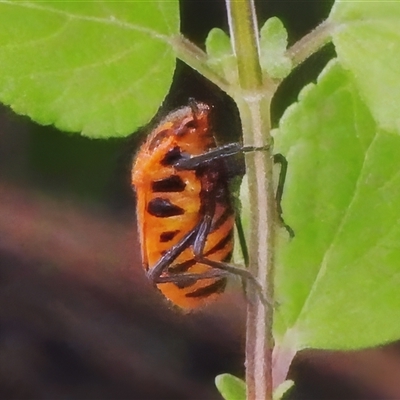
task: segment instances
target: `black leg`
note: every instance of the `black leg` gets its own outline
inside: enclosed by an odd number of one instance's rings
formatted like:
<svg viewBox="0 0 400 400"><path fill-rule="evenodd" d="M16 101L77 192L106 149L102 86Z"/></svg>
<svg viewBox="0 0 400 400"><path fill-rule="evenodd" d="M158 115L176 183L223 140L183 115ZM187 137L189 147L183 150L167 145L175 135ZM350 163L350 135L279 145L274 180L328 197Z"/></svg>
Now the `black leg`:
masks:
<svg viewBox="0 0 400 400"><path fill-rule="evenodd" d="M228 157L233 156L239 153L243 146L239 143L231 143L226 145L214 148L207 152L206 153L188 158L180 159L174 163L174 167L179 170L194 170L203 165L209 162L222 157Z"/></svg>
<svg viewBox="0 0 400 400"><path fill-rule="evenodd" d="M229 272L217 269L213 269L202 273L195 274L185 273L179 273L171 275L165 276L161 276L157 279L156 283L173 283L180 287L186 287L191 285L200 280L227 277L229 274Z"/></svg>
<svg viewBox="0 0 400 400"><path fill-rule="evenodd" d="M292 228L284 222L282 215L282 211L281 202L283 194L284 186L286 178L288 164L286 158L282 154L278 153L273 156L274 163L279 164L281 168L279 173L278 184L275 197L276 201L276 205L278 213L278 216L282 224L288 232L290 237L293 238L295 234Z"/></svg>
<svg viewBox="0 0 400 400"><path fill-rule="evenodd" d="M209 213L205 214L202 222L200 226L193 245L193 252L195 255L198 254L203 254L203 251L206 243L207 237L211 229L212 221L213 219L214 209L212 215Z"/></svg>
<svg viewBox="0 0 400 400"><path fill-rule="evenodd" d="M159 279L163 273L180 254L192 244L196 236L199 229L199 225L197 225L175 245L170 248L160 259L157 263L146 272L148 278L155 283L158 283Z"/></svg>
<svg viewBox="0 0 400 400"><path fill-rule="evenodd" d="M247 245L243 228L240 216L236 214L235 218L235 222L238 234L239 241L241 248L245 266L247 268L249 264L249 257Z"/></svg>
<svg viewBox="0 0 400 400"><path fill-rule="evenodd" d="M282 213L281 203L283 192L284 185L286 177L288 164L286 159L282 154L278 153L273 156L273 160L275 164L280 164L280 171L278 180L278 184L275 199L276 197L277 209L280 216Z"/></svg>
<svg viewBox="0 0 400 400"><path fill-rule="evenodd" d="M247 146L243 147L240 143L231 143L211 150L204 154L185 159L178 160L174 165L178 170L194 170L208 162L221 158L225 158L237 155L239 153L243 153L255 151L262 151L266 149L265 147L259 147ZM287 171L288 165L286 158L282 154L278 153L273 156L273 161L281 167L278 180L278 184L275 197L278 214L279 219L292 239L294 236L294 232L292 228L283 221L282 214L282 210L281 203Z"/></svg>
<svg viewBox="0 0 400 400"><path fill-rule="evenodd" d="M222 262L211 260L203 256L204 247L211 227L215 209L215 203L211 201L206 206L205 214L199 224L175 245L170 248L166 253L147 273L148 278L155 283L165 283L169 282L184 286L201 279L207 279L227 276L229 274L233 274L239 276L246 281L250 281L255 287L260 296L261 301L265 304L269 303L262 293L262 289L258 281L248 270L241 268ZM216 159L230 157L240 153L265 150L264 147L243 146L239 143L233 143L210 150L207 153L190 158L178 160L174 165L177 169L184 170L196 169L204 164ZM201 263L214 268L201 274L177 273L166 276L161 276L181 253L193 244L194 259L189 261ZM280 164L281 168L276 196L277 208L279 217L291 237L295 236L293 230L283 221L282 216L281 202L287 169L287 161L280 153L274 156L274 162ZM246 266L248 263L248 252L241 223L238 216L236 222L240 241ZM210 195L210 200L214 197Z"/></svg>
<svg viewBox="0 0 400 400"><path fill-rule="evenodd" d="M203 154L187 158L180 159L174 163L174 167L179 170L188 170L197 169L198 167L217 159L226 158L234 156L240 153L245 153L257 151L264 151L269 147L244 146L239 143L231 143L214 148Z"/></svg>
<svg viewBox="0 0 400 400"><path fill-rule="evenodd" d="M245 237L243 226L241 220L240 215L236 215L235 218L235 222L238 234L239 243L241 247L245 267L248 268L249 266L249 258L248 249ZM243 293L246 294L247 290L247 285L245 284L248 282L244 279L242 279L242 285Z"/></svg>
<svg viewBox="0 0 400 400"><path fill-rule="evenodd" d="M163 273L184 250L193 244L193 250L194 254L202 254L212 222L215 210L215 196L210 196L210 200L205 206L205 212L200 222L186 235L176 244L169 249L152 268L149 269L146 274L149 279L155 283L162 283L171 282L179 284L181 283L199 279L206 279L212 277L224 275L209 271L203 274L178 273L167 276L161 276ZM212 276L207 273L210 272ZM190 262L191 260L186 260Z"/></svg>
<svg viewBox="0 0 400 400"><path fill-rule="evenodd" d="M243 280L252 284L253 284L260 298L261 302L265 305L270 305L270 303L265 297L263 293L263 289L257 279L246 269L222 262L215 261L201 256L197 256L196 260L201 263L209 266L217 270L225 271L230 274L238 276Z"/></svg>
<svg viewBox="0 0 400 400"><path fill-rule="evenodd" d="M257 280L248 270L223 262L211 260L204 256L203 253L208 234L209 234L215 209L215 202L209 202L202 225L199 229L193 246L194 252L194 257L197 262L210 266L216 271L223 271L240 277L244 280L248 281L254 284L262 302L267 305L267 301L263 294L262 288ZM247 246L246 251L247 253Z"/></svg>
<svg viewBox="0 0 400 400"><path fill-rule="evenodd" d="M211 201L206 204L204 216L199 224L180 241L175 245L160 259L158 263L147 272L147 277L157 284L164 283L173 283L181 287L188 286L199 280L225 277L231 274L236 275L247 281L249 281L254 284L262 302L267 305L267 301L263 295L261 286L257 280L250 272L245 269L221 262L210 260L202 255L212 223L215 210L214 196L210 196ZM209 265L212 269L203 273L198 274L184 273L173 273L166 276L160 276L181 253L193 244L194 262Z"/></svg>

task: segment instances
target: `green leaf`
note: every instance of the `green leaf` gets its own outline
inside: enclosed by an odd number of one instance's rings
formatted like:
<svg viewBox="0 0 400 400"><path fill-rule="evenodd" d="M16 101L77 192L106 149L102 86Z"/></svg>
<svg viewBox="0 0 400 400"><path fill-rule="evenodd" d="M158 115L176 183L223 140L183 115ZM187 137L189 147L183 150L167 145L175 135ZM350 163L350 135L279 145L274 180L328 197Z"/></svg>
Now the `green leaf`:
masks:
<svg viewBox="0 0 400 400"><path fill-rule="evenodd" d="M237 68L236 59L233 53L229 36L222 30L218 28L213 28L209 33L206 40L206 51L209 57L208 63L212 68L229 82L233 84L238 82Z"/></svg>
<svg viewBox="0 0 400 400"><path fill-rule="evenodd" d="M158 108L170 85L175 64L175 59L170 41L179 29L179 14L178 1L119 2L103 1L68 2L64 1L0 1L0 100L17 112L28 116L42 124L55 124L58 128L68 131L81 131L85 135L93 137L124 136L148 121Z"/></svg>
<svg viewBox="0 0 400 400"><path fill-rule="evenodd" d="M329 64L315 85L310 85L302 91L298 103L289 108L282 119L279 130L275 136L276 151L285 154L289 165L283 201L284 219L294 230L296 236L291 240L282 232L277 257L276 291L278 304L275 331L278 347L300 349L308 347L330 349L353 349L376 345L398 339L400 332L400 136L377 128L367 108L359 96L351 78L336 61Z"/></svg>
<svg viewBox="0 0 400 400"><path fill-rule="evenodd" d="M288 37L287 32L282 22L278 18L274 17L266 21L260 32L260 61L262 68L271 78L282 79L286 77L290 72L292 68L292 64L290 58L286 57L287 39Z"/></svg>
<svg viewBox="0 0 400 400"><path fill-rule="evenodd" d="M400 97L400 77L399 73L400 57L400 1L336 1L329 19L334 26L333 39L339 59L344 68L350 70L363 99L369 107L379 127L393 132L400 133L400 115L399 111Z"/></svg>
<svg viewBox="0 0 400 400"><path fill-rule="evenodd" d="M283 382L274 390L273 396L273 400L281 400L285 398L288 392L294 385L294 381L292 380L287 380Z"/></svg>
<svg viewBox="0 0 400 400"><path fill-rule="evenodd" d="M233 54L229 36L222 30L218 28L213 28L209 33L206 39L206 49L207 53L210 57L211 61L213 59L217 60Z"/></svg>
<svg viewBox="0 0 400 400"><path fill-rule="evenodd" d="M232 375L228 374L221 374L215 378L215 383L219 391L225 400L246 400L246 385L244 381Z"/></svg>

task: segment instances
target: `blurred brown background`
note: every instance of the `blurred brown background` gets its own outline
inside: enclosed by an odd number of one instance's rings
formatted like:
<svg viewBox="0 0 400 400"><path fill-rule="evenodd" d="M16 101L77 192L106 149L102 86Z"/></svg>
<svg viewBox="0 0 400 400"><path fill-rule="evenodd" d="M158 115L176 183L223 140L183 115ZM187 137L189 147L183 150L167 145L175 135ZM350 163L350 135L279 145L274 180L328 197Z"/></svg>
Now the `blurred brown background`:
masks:
<svg viewBox="0 0 400 400"><path fill-rule="evenodd" d="M8 108L0 108L0 399L220 399L213 382L216 375L224 371L243 376L243 363L245 304L240 291L233 288L216 303L198 312L186 315L172 308L148 283L141 268L135 224L134 198L129 183L131 158L146 129L129 138L104 141L88 139L34 124L26 118L14 115ZM400 361L399 346L395 344L382 348L349 353L308 351L297 356L289 374L298 382L290 399L400 399ZM239 135L240 127L234 105L221 93L179 62L173 87L160 113L164 113L187 102L188 96L214 104L217 116L216 125L222 136ZM292 34L291 41L303 35L329 14L331 2L300 1L258 1L260 21L272 15L280 16ZM203 43L208 31L215 26L226 28L223 1L182 0L182 32L197 44ZM332 54L332 48L327 48L295 72L281 88L274 104L274 120L277 121L285 107L295 100L300 87L314 78Z"/></svg>

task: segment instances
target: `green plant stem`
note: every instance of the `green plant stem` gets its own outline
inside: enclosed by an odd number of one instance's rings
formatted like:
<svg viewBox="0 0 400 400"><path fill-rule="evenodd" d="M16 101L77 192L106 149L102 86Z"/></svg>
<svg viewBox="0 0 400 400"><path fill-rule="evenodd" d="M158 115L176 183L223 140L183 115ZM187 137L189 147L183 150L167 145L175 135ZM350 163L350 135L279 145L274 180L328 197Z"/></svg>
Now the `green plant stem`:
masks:
<svg viewBox="0 0 400 400"><path fill-rule="evenodd" d="M269 304L264 307L256 293L248 293L249 299L247 314L246 354L246 378L248 391L247 400L272 399L272 362L273 338L272 334L274 291L273 281L274 271L274 249L274 236L275 204L273 192L271 155L268 150L267 155L260 152L249 154L246 158L249 187L250 209L252 213L250 222L249 271L256 276L262 287ZM244 137L249 134L260 136L269 125L269 99L262 99L250 104L243 104L240 108ZM259 142L255 139L253 143ZM249 143L244 139L245 144Z"/></svg>
<svg viewBox="0 0 400 400"><path fill-rule="evenodd" d="M221 89L227 92L230 90L230 86L228 82L208 65L208 55L202 50L197 46L183 36L180 35L173 38L170 42L173 47L177 57L189 65L200 73L205 77L215 84Z"/></svg>
<svg viewBox="0 0 400 400"><path fill-rule="evenodd" d="M226 0L232 42L237 61L240 87L233 95L240 112L243 131L244 145L265 146L269 149L264 152L256 152L246 155L251 216L251 232L249 254L249 271L259 280L269 304L264 306L257 295L252 285L248 285L248 298L246 348L246 374L247 400L272 400L272 361L273 339L272 335L274 287L274 223L276 215L274 196L270 127L270 104L272 93L265 90L259 59L258 38L258 32L255 15L254 4L252 0Z"/></svg>
<svg viewBox="0 0 400 400"><path fill-rule="evenodd" d="M230 31L233 50L236 56L238 67L240 86L244 91L249 91L258 90L262 82L262 76L261 67L259 62L258 35L258 29L256 24L254 4L252 0L226 0L227 9L229 20Z"/></svg>
<svg viewBox="0 0 400 400"><path fill-rule="evenodd" d="M291 59L293 63L293 68L300 64L330 41L333 25L327 20L324 21L312 31L303 37L292 46L288 49L286 55Z"/></svg>

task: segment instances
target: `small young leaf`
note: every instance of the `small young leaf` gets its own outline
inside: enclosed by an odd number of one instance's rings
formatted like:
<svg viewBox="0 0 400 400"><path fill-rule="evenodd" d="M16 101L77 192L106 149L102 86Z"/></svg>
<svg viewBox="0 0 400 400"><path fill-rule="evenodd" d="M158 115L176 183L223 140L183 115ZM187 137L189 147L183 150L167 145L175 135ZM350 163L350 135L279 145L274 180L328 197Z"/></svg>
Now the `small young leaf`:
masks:
<svg viewBox="0 0 400 400"><path fill-rule="evenodd" d="M287 45L287 32L282 22L278 18L274 17L266 21L260 32L260 61L262 68L271 78L282 79L286 77L290 72L292 68L291 60L285 56Z"/></svg>
<svg viewBox="0 0 400 400"><path fill-rule="evenodd" d="M400 335L400 260L400 136L377 128L367 108L360 98L350 75L336 61L329 64L315 85L310 85L302 91L298 103L288 109L281 121L279 130L275 136L276 151L286 154L289 166L282 205L285 222L293 228L296 237L281 241L278 249L276 283L278 321L285 321L275 326L276 339L281 348L292 347L299 349L307 347L330 349L353 349L376 345L398 339Z"/></svg>
<svg viewBox="0 0 400 400"><path fill-rule="evenodd" d="M219 391L225 400L246 400L246 386L245 382L238 378L232 375L228 374L221 374L215 378L215 383Z"/></svg>
<svg viewBox="0 0 400 400"><path fill-rule="evenodd" d="M175 64L170 38L179 32L179 7L177 0L165 1L132 2L94 1L76 2L0 0L0 100L11 107L18 113L26 115L43 124L54 124L65 131L81 131L85 135L96 137L122 136L131 133L134 129L148 121L158 108L170 85Z"/></svg>
<svg viewBox="0 0 400 400"><path fill-rule="evenodd" d="M230 82L231 84L238 81L237 74L236 58L234 56L229 36L222 30L218 28L213 28L209 33L206 40L206 51L209 57L208 63L218 73Z"/></svg>
<svg viewBox="0 0 400 400"><path fill-rule="evenodd" d="M400 115L399 111L400 97L400 77L399 73L400 57L400 1L389 1L379 0L377 1L336 1L329 19L337 27L333 31L333 39L338 57L344 68L350 70L364 100L369 107L379 127L395 133L400 133Z"/></svg>
<svg viewBox="0 0 400 400"><path fill-rule="evenodd" d="M207 53L210 57L210 59L220 59L224 57L232 55L232 49L229 36L222 30L218 28L213 28L209 33L206 40L206 49Z"/></svg>

